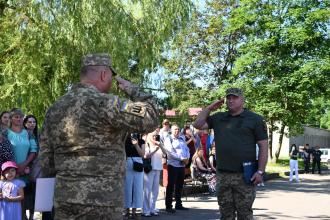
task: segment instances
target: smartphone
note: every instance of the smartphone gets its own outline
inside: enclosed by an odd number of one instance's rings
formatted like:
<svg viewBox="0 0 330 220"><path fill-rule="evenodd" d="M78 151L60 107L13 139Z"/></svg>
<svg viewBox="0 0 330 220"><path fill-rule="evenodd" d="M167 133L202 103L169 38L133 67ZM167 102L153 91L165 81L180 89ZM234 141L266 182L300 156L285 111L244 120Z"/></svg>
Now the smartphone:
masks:
<svg viewBox="0 0 330 220"><path fill-rule="evenodd" d="M160 142L160 135L155 135L155 140L159 142Z"/></svg>

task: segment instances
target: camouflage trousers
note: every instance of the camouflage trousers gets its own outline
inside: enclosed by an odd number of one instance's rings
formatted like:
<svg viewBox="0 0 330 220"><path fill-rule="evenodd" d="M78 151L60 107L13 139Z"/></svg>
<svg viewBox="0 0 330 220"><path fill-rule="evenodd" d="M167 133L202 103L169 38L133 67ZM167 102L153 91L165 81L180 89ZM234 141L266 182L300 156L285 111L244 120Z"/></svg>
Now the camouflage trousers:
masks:
<svg viewBox="0 0 330 220"><path fill-rule="evenodd" d="M217 171L217 197L221 216L220 220L234 220L237 213L237 220L253 220L253 214L252 207L254 200L256 196L256 191L254 185L248 185L244 182L242 173L237 173Z"/></svg>
<svg viewBox="0 0 330 220"><path fill-rule="evenodd" d="M119 220L123 219L122 214L122 207L97 206L84 205L65 203L57 203L59 202L55 203L55 220L110 220Z"/></svg>

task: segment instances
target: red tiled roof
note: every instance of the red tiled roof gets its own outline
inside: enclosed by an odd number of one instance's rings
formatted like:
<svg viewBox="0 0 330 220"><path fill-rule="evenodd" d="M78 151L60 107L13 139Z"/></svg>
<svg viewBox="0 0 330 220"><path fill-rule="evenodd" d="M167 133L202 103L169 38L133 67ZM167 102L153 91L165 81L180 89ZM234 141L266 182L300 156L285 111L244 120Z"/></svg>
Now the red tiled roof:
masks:
<svg viewBox="0 0 330 220"><path fill-rule="evenodd" d="M200 112L202 111L202 108L188 108L188 115L191 116L197 116L199 113Z"/></svg>

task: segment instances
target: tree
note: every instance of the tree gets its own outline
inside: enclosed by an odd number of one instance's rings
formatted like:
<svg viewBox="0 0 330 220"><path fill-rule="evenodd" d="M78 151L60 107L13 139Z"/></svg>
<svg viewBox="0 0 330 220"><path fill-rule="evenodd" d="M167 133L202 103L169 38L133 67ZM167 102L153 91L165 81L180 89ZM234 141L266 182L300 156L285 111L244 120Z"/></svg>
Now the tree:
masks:
<svg viewBox="0 0 330 220"><path fill-rule="evenodd" d="M244 28L248 30L247 40L241 46L239 50L240 56L236 61L233 73L237 77L250 79L256 107L269 121L281 121L278 149L275 154L277 160L279 155L285 126L289 126L291 135L298 132L308 115L312 100L318 97L322 94L327 95L330 77L330 69L329 62L330 54L328 48L330 44L329 33L330 10L328 2L318 1L286 1L278 0L263 2L246 0L241 2L240 7L235 10L232 15L234 30ZM263 105L258 104L259 100Z"/></svg>
<svg viewBox="0 0 330 220"><path fill-rule="evenodd" d="M83 54L94 52L108 52L111 56L115 67L121 75L140 84L144 79L144 71L153 68L160 58L160 54L163 50L163 43L171 37L180 28L184 26L189 17L193 5L188 1L179 0L174 2L169 0L159 1L136 0L122 1L115 0L109 1L98 0L92 1L60 1L56 0L48 1L1 1L0 8L0 75L0 88L2 92L0 96L0 103L3 110L18 106L31 113L37 115L39 119L43 118L44 112L51 103L68 89L70 85L78 80L80 59Z"/></svg>
<svg viewBox="0 0 330 220"><path fill-rule="evenodd" d="M214 18L212 14L205 20L203 16L196 14L201 25L190 25L188 31L179 38L178 43L172 53L172 57L167 64L168 71L176 76L171 76L170 81L179 82L183 80L196 79L199 75L206 86L202 89L196 86L189 89L197 91L207 91L202 99L210 101L212 97L219 97L227 86L238 86L244 88L248 108L252 109L265 117L269 125L269 133L278 130L281 134L275 154L275 160L279 155L286 125L290 128L290 135L301 132L301 125L305 123L311 109L313 101L320 97L329 97L330 69L330 53L329 49L330 43L329 33L330 21L330 3L326 1L317 1L313 0L299 1L272 0L266 1L249 0L229 1L232 4L226 4L228 1L212 0L208 6L212 7L218 5L224 6ZM214 75L218 66L226 64L226 60L230 60L229 68L225 68L224 74ZM186 97L181 96L188 91L188 87L180 94L170 93L177 98L181 98L185 101ZM270 156L273 157L272 150L273 137L270 137ZM219 24L214 32L210 31L211 24ZM194 96L194 103L204 103L197 100L203 96ZM217 51L226 52L226 57L212 51ZM225 41L229 35L235 38ZM220 39L212 42L208 39ZM215 60L216 66L211 62L206 62ZM226 50L230 44L230 50ZM207 74L199 74L203 71ZM222 86L218 90L217 86Z"/></svg>
<svg viewBox="0 0 330 220"><path fill-rule="evenodd" d="M187 28L183 29L179 35L171 42L170 52L166 54L164 65L168 74L168 78L165 83L165 87L169 95L172 99L173 105L181 111L186 111L189 106L203 106L210 102L218 93L216 89L221 85L230 79L231 72L236 55L237 44L240 40L240 31L234 31L230 32L228 29L228 17L230 13L236 6L236 1L207 1L204 9L195 11L193 14L192 19ZM174 87L181 87L175 91Z"/></svg>
<svg viewBox="0 0 330 220"><path fill-rule="evenodd" d="M329 97L323 97L321 96L311 101L311 108L307 117L306 121L306 125L330 130L330 104ZM330 94L330 92L327 92L327 94Z"/></svg>

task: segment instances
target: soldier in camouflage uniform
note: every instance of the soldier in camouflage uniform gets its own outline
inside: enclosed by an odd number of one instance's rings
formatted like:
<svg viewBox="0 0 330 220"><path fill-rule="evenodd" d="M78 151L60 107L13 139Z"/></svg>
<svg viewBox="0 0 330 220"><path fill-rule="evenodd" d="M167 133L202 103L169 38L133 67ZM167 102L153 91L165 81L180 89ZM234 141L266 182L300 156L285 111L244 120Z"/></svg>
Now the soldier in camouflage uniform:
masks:
<svg viewBox="0 0 330 220"><path fill-rule="evenodd" d="M111 66L110 57L106 54L91 54L83 57L80 78L80 83L73 85L69 92L57 100L47 111L40 139L40 153L43 176L48 177L55 176L56 180L54 205L55 209L55 219L61 220L82 219L91 220L116 219L122 219L125 163L125 154L124 141L127 133L134 132L147 133L152 131L158 126L158 113L152 96L139 91L138 87L116 75ZM109 92L114 78L117 82L120 89L127 93L131 100L122 100Z"/></svg>
<svg viewBox="0 0 330 220"><path fill-rule="evenodd" d="M244 108L244 99L242 90L235 88L229 88L226 93L226 104L229 112L218 112L210 116L210 112L218 109L223 105L224 99L218 100L207 107L198 115L194 125L197 129L205 129L210 128L214 129L216 149L217 175L217 186L218 202L220 209L221 219L231 220L236 218L240 220L248 220L253 219L253 214L252 207L256 194L255 185L262 182L262 176L265 170L268 152L267 129L265 122L262 117ZM256 143L259 147L257 170L250 169L249 176L244 182L243 165L247 162L255 162L256 158Z"/></svg>

